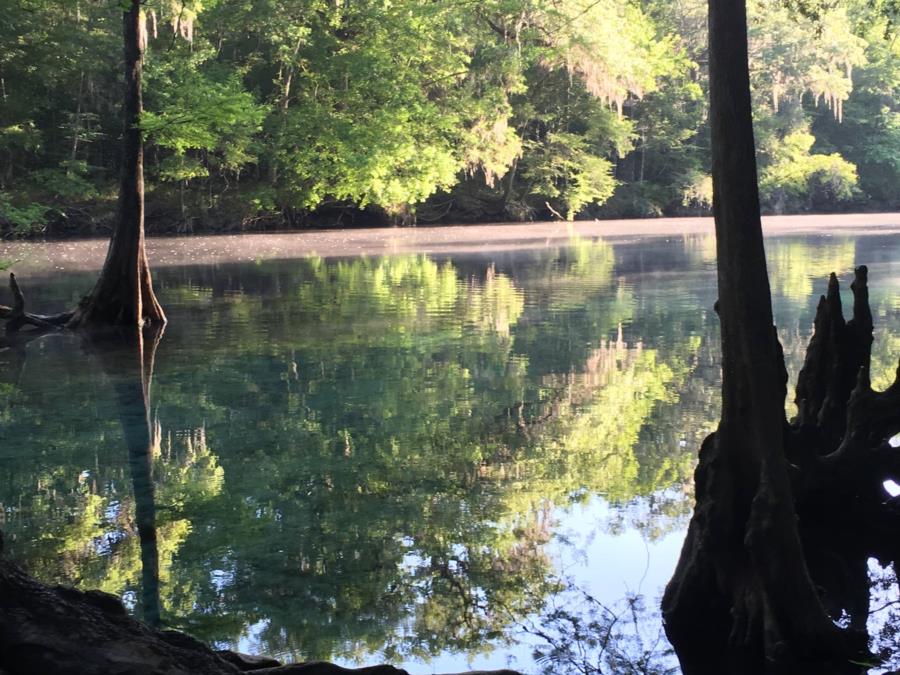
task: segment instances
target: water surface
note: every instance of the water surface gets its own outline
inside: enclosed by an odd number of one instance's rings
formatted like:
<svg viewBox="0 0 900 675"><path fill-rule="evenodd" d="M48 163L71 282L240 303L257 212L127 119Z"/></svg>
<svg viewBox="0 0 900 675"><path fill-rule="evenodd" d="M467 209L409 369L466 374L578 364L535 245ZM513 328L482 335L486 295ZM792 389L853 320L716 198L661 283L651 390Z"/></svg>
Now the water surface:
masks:
<svg viewBox="0 0 900 675"><path fill-rule="evenodd" d="M155 284L171 321L156 351L150 396L149 463L153 489L144 493L122 430L136 373L67 335L51 336L0 354L0 516L12 555L40 578L118 593L138 616L153 610L146 586L157 584L161 620L214 643L292 660L327 659L349 664L389 661L419 673L508 664L536 672L531 650L547 640L522 633L553 607L590 611L574 600L582 590L608 606L638 594L646 598L640 631L649 642L660 632L654 602L673 568L691 509L691 475L699 442L714 426L718 410L718 328L715 313L714 241L706 234L622 240L572 235L564 242L442 254L409 252L365 257L256 257L252 261L157 265ZM876 386L886 384L900 350L900 247L897 236L779 236L768 241L776 319L792 375L799 369L816 302L832 269L846 279L855 264L869 263L877 337L873 373ZM55 272L29 261L29 249L19 249L30 306L49 311L70 305L92 285L93 270ZM157 571L149 576L137 525L149 507L155 520Z"/></svg>

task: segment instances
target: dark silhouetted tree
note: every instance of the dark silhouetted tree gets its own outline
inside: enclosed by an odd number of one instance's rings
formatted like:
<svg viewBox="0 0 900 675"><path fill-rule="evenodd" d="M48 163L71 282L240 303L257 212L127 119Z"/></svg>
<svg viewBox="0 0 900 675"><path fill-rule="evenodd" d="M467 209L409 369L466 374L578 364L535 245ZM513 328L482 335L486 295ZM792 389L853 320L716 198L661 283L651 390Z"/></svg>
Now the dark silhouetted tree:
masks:
<svg viewBox="0 0 900 675"><path fill-rule="evenodd" d="M821 300L815 332L797 388L800 416L789 425L784 412L787 376L782 352L774 328L760 217L748 69L745 0L709 0L710 107L722 354L722 410L719 428L703 442L696 474L696 506L681 558L662 602L666 631L679 656L685 674L860 673L866 653L865 614L867 610L866 554L893 561L898 548L879 539L878 528L900 525L880 482L897 471L896 453L889 453L888 439L900 429L900 383L882 393L872 392L867 379L872 332L864 267L856 270L854 320L844 324L836 278L832 277L828 297ZM853 573L831 575L822 561L836 557ZM839 628L834 622L844 611L851 615L851 628ZM829 580L840 577L850 592L829 588Z"/></svg>

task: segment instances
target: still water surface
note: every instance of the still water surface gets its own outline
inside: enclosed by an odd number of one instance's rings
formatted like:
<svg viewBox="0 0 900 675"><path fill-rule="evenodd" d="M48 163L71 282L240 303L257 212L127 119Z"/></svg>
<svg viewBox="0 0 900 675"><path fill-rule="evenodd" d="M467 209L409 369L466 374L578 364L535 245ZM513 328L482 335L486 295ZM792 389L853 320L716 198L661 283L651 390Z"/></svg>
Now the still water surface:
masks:
<svg viewBox="0 0 900 675"><path fill-rule="evenodd" d="M150 397L152 494L159 574L143 571L135 489L137 482L123 433L122 388L133 375L110 365L70 336L49 336L20 351L0 351L0 519L12 555L40 578L118 593L138 616L148 611L146 584L158 584L162 621L216 644L293 660L320 658L351 664L390 661L415 673L460 670L472 665L540 670L531 653L555 637L527 635L555 608L585 617L601 603L618 613L635 595L644 597L638 631L623 637L625 651L654 654L666 664L655 607L674 566L691 508L690 483L697 447L717 418L719 376L713 238L695 235L615 243L586 237L548 248L431 256L414 252L384 257L267 259L250 262L158 267L155 280L170 321L156 352ZM874 382L885 385L900 352L900 237L782 236L768 240L776 318L791 374L796 377L828 270L846 276L855 264L868 263L876 325ZM49 311L71 305L90 286L96 272L33 273L26 280L31 306Z"/></svg>

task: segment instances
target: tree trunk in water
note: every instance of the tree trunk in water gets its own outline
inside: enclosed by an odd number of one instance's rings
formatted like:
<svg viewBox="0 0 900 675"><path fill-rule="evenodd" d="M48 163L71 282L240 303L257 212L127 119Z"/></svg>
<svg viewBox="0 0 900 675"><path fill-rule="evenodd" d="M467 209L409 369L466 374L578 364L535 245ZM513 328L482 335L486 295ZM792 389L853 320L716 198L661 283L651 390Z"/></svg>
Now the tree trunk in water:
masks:
<svg viewBox="0 0 900 675"><path fill-rule="evenodd" d="M147 321L164 324L167 319L155 296L144 241L144 205L143 146L139 124L142 111L142 93L141 89L143 42L142 37L141 0L131 0L131 7L123 16L124 55L125 63L123 159L120 189L118 219L102 272L93 290L81 303L70 323L71 326L121 325L138 326Z"/></svg>
<svg viewBox="0 0 900 675"><path fill-rule="evenodd" d="M677 568L663 598L663 612L667 635L675 648L685 674L856 673L863 671L850 660L865 653L864 635L837 628L829 617L808 569L795 504L788 445L795 446L784 412L787 374L774 328L760 217L748 71L745 0L709 0L710 103L714 194L722 352L722 411L718 430L704 441L696 474L696 506ZM846 400L833 400L836 407L846 405Z"/></svg>

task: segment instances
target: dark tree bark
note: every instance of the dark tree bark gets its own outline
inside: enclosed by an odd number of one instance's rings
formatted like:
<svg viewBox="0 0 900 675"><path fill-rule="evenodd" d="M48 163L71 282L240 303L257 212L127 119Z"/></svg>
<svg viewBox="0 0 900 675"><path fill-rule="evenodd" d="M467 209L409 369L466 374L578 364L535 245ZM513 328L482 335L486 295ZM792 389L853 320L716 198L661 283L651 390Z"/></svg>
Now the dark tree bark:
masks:
<svg viewBox="0 0 900 675"><path fill-rule="evenodd" d="M140 326L146 321L162 324L166 322L165 315L155 296L144 241L144 208L143 143L139 126L142 109L142 91L141 86L143 51L141 17L141 0L131 0L131 7L123 16L124 58L125 63L123 161L120 187L118 220L111 240L103 270L93 290L81 303L70 322L73 327L105 325Z"/></svg>
<svg viewBox="0 0 900 675"><path fill-rule="evenodd" d="M817 330L798 389L801 415L794 427L788 427L784 412L787 379L781 348L774 331L760 217L748 71L745 0L709 0L710 92L714 197L722 351L722 411L718 430L704 441L696 474L696 505L681 557L662 602L666 631L680 659L685 674L858 673L864 670L852 661L867 656L864 631L837 629L820 595L821 578L814 581L806 559L825 550L815 544L814 525L832 521L821 508L838 460L832 451L848 438L860 438L862 426L851 415L858 372L868 372L872 330L864 267L857 272L854 326L844 329L836 278L820 309ZM856 415L878 428L864 434L862 454L883 443L900 419L900 401L891 394L866 391L867 375L855 396L866 399L866 414ZM852 552L833 536L824 539L856 562L865 561L865 545ZM837 604L867 611L857 589ZM869 470L867 487L873 496L875 472ZM874 499L868 500L869 513L875 513ZM864 486L855 482L849 490L858 492ZM885 510L886 525L896 525Z"/></svg>

